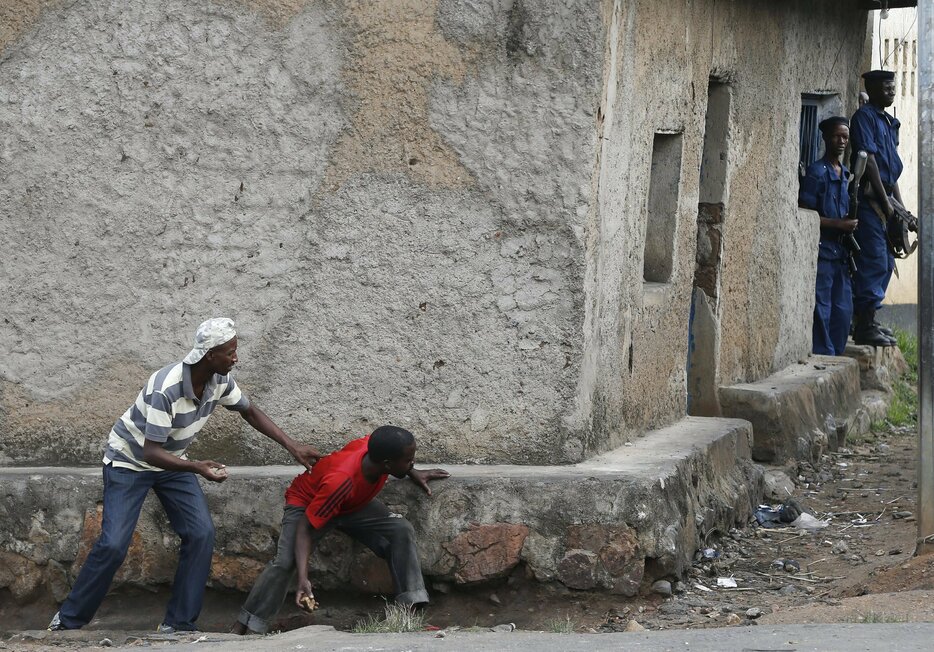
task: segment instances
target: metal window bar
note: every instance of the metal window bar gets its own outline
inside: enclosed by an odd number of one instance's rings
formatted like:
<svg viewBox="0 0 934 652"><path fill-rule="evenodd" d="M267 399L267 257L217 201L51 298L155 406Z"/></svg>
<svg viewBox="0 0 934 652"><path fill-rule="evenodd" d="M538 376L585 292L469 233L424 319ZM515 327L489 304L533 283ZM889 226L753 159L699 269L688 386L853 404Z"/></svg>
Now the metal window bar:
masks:
<svg viewBox="0 0 934 652"><path fill-rule="evenodd" d="M816 101L802 100L799 128L799 141L800 153L799 160L800 170L802 174L808 166L819 158L820 138L817 119L818 113L818 107Z"/></svg>

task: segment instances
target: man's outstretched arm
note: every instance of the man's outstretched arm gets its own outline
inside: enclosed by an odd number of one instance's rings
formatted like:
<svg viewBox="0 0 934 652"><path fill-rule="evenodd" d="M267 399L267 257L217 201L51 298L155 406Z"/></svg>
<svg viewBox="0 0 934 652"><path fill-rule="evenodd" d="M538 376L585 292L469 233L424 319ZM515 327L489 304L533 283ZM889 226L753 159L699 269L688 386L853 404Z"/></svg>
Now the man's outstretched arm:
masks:
<svg viewBox="0 0 934 652"><path fill-rule="evenodd" d="M308 575L308 561L311 550L311 534L313 529L306 518L302 518L296 528L295 541L295 559L297 574L297 581L295 602L298 607L303 608L302 599L306 597L313 597L312 587Z"/></svg>
<svg viewBox="0 0 934 652"><path fill-rule="evenodd" d="M309 470L322 456L320 452L310 445L298 443L287 435L259 408L255 404L251 403L246 409L240 411L240 415L255 429L284 447L295 459Z"/></svg>

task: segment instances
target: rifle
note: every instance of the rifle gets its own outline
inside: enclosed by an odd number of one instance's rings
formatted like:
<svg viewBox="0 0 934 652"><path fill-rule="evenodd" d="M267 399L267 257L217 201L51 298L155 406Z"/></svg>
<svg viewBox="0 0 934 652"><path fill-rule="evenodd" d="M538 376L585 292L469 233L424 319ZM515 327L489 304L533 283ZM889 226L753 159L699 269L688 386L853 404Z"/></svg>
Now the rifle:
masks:
<svg viewBox="0 0 934 652"><path fill-rule="evenodd" d="M888 237L896 258L905 258L915 251L918 245L918 240L910 241L908 232L918 233L918 218L909 211L894 197L890 197L889 201L893 209L893 215L888 226Z"/></svg>
<svg viewBox="0 0 934 652"><path fill-rule="evenodd" d="M855 160L849 181L848 192L849 196L848 217L852 219L857 219L857 214L859 201L858 194L859 186L866 167L868 157L865 151L861 150L856 153ZM841 244L847 249L848 255L847 261L849 270L852 276L858 271L855 261L855 256L860 254L861 249L853 233L844 233L841 239Z"/></svg>
<svg viewBox="0 0 934 652"><path fill-rule="evenodd" d="M917 237L912 243L909 236L910 232L918 233L918 219L893 196L887 197L893 210L891 218L886 217L876 197L871 184L867 184L864 190L864 195L883 224L887 243L895 258L906 258L915 251L918 245Z"/></svg>

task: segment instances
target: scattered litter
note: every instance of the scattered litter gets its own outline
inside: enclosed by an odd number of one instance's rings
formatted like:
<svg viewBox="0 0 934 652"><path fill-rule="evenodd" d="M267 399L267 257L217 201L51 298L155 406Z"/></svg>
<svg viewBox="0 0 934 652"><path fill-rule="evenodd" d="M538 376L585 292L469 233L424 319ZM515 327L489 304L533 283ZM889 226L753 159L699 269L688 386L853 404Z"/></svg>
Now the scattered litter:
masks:
<svg viewBox="0 0 934 652"><path fill-rule="evenodd" d="M771 564L771 568L778 570L782 570L789 573L795 573L800 571L800 566L799 562L793 559L774 559Z"/></svg>
<svg viewBox="0 0 934 652"><path fill-rule="evenodd" d="M735 579L731 577L719 577L717 580L717 586L723 588L737 588L737 583Z"/></svg>
<svg viewBox="0 0 934 652"><path fill-rule="evenodd" d="M759 505L755 515L756 520L761 527L768 528L781 527L787 524L792 524L800 515L804 513L795 500L788 498L781 506L763 505Z"/></svg>
<svg viewBox="0 0 934 652"><path fill-rule="evenodd" d="M697 589L707 592L712 592L712 589L706 586L699 583L695 583L694 586Z"/></svg>
<svg viewBox="0 0 934 652"><path fill-rule="evenodd" d="M516 625L513 623L506 623L502 624L496 625L490 628L490 631L497 632L511 632L516 629Z"/></svg>
<svg viewBox="0 0 934 652"><path fill-rule="evenodd" d="M791 523L791 526L810 531L815 531L826 527L829 525L829 521L823 521L803 511L796 520Z"/></svg>
<svg viewBox="0 0 934 652"><path fill-rule="evenodd" d="M709 560L715 560L721 558L721 552L713 548L705 548L702 552L703 558Z"/></svg>
<svg viewBox="0 0 934 652"><path fill-rule="evenodd" d="M800 572L800 563L793 559L785 559L783 568L785 572L790 573L795 573Z"/></svg>

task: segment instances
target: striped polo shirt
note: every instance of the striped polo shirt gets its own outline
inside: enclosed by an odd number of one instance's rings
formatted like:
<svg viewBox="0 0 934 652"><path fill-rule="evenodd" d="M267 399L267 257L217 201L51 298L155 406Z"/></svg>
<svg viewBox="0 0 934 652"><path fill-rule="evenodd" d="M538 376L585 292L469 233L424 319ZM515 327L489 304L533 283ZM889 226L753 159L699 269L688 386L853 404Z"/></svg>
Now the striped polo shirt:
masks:
<svg viewBox="0 0 934 652"><path fill-rule="evenodd" d="M146 439L162 443L164 449L177 457L184 458L185 452L218 404L232 410L242 411L249 407L249 400L242 393L231 376L213 375L206 385L201 399L195 398L191 377L191 366L180 362L161 369L151 376L134 403L115 424L109 435L103 463L139 471L159 471L164 470L143 462L143 446Z"/></svg>

